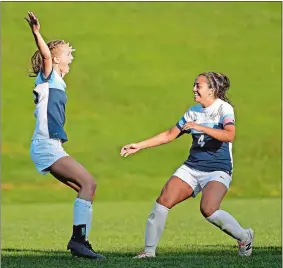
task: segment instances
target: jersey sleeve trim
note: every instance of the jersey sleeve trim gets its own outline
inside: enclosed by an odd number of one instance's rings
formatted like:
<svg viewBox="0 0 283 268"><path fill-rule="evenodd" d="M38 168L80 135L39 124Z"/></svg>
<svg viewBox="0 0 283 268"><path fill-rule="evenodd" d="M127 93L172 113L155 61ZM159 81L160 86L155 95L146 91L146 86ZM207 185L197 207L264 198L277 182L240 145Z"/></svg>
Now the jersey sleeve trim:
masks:
<svg viewBox="0 0 283 268"><path fill-rule="evenodd" d="M222 126L224 127L228 125L235 125L234 122L230 122L225 124Z"/></svg>
<svg viewBox="0 0 283 268"><path fill-rule="evenodd" d="M40 72L40 76L42 80L42 81L47 82L50 80L54 71L52 67L52 69L50 73L47 78L44 77L42 72Z"/></svg>
<svg viewBox="0 0 283 268"><path fill-rule="evenodd" d="M182 128L186 122L185 117L184 119L184 115L176 124L176 125L181 132L182 130Z"/></svg>
<svg viewBox="0 0 283 268"><path fill-rule="evenodd" d="M232 114L227 114L223 117L222 121L223 123L223 128L224 126L230 124L228 125L233 125L235 124L234 115Z"/></svg>

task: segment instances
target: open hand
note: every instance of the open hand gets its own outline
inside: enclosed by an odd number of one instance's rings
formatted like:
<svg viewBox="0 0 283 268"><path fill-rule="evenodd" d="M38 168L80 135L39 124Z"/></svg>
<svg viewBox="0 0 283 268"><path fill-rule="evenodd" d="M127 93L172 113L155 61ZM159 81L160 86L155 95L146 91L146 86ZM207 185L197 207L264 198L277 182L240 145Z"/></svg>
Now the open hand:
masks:
<svg viewBox="0 0 283 268"><path fill-rule="evenodd" d="M40 25L39 21L33 13L29 11L28 13L28 17L25 17L25 20L29 23L29 27L30 26L33 33L38 33L40 29Z"/></svg>
<svg viewBox="0 0 283 268"><path fill-rule="evenodd" d="M134 144L130 144L123 146L120 152L120 155L126 157L129 155L134 154L140 150L141 148L137 145L139 144L132 143Z"/></svg>

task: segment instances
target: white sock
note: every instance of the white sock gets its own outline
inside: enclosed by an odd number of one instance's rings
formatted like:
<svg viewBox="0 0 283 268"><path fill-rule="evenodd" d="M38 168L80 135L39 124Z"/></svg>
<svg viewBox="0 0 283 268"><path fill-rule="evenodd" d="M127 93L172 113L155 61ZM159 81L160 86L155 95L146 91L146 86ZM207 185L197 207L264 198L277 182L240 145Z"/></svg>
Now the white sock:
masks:
<svg viewBox="0 0 283 268"><path fill-rule="evenodd" d="M93 212L92 203L88 210L88 219L86 227L86 240L88 240L91 227L92 219L92 214Z"/></svg>
<svg viewBox="0 0 283 268"><path fill-rule="evenodd" d="M215 225L221 229L223 231L232 237L240 241L246 241L248 238L248 234L246 230L242 228L238 222L236 221L234 217L227 212L222 210L217 210L210 216L206 218L209 222Z"/></svg>
<svg viewBox="0 0 283 268"><path fill-rule="evenodd" d="M156 202L147 221L146 228L145 243L145 247L144 252L150 253L154 253L155 255L155 251L161 236L163 232L168 213L169 209L161 205Z"/></svg>
<svg viewBox="0 0 283 268"><path fill-rule="evenodd" d="M91 218L92 210L92 205L90 201L88 201L78 198L76 198L74 204L74 220L73 224L77 226L77 225L84 224L86 225L86 239L87 239L90 229Z"/></svg>

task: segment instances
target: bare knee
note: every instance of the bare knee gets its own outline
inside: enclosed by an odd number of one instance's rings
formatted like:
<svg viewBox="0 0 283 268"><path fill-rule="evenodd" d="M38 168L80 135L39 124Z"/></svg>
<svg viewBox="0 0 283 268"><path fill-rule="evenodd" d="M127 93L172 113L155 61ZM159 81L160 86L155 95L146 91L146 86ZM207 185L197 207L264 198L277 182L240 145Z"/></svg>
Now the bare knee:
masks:
<svg viewBox="0 0 283 268"><path fill-rule="evenodd" d="M201 203L200 210L201 212L204 217L206 218L210 216L217 210L219 209L210 205L202 205Z"/></svg>
<svg viewBox="0 0 283 268"><path fill-rule="evenodd" d="M94 196L97 188L97 184L93 178L91 178L89 182L89 188L91 192L92 196Z"/></svg>
<svg viewBox="0 0 283 268"><path fill-rule="evenodd" d="M175 205L172 199L171 197L170 199L170 196L163 194L159 196L156 201L161 205L170 209Z"/></svg>
<svg viewBox="0 0 283 268"><path fill-rule="evenodd" d="M94 196L97 188L97 185L95 181L94 180L93 178L92 180L89 187L90 187L92 195Z"/></svg>
<svg viewBox="0 0 283 268"><path fill-rule="evenodd" d="M92 197L94 196L96 191L97 185L94 179L91 176L89 177L85 180L84 181L81 186L81 190L89 196Z"/></svg>

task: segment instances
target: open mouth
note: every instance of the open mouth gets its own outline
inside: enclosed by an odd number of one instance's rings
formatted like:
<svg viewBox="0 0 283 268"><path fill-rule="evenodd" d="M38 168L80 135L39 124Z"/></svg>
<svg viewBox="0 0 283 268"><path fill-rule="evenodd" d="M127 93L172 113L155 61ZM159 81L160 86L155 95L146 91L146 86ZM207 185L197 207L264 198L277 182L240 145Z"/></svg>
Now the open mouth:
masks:
<svg viewBox="0 0 283 268"><path fill-rule="evenodd" d="M194 97L197 98L195 97L200 97L201 96L198 92L194 92Z"/></svg>

